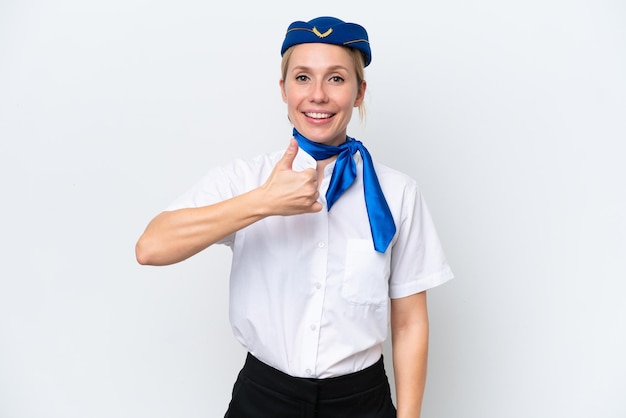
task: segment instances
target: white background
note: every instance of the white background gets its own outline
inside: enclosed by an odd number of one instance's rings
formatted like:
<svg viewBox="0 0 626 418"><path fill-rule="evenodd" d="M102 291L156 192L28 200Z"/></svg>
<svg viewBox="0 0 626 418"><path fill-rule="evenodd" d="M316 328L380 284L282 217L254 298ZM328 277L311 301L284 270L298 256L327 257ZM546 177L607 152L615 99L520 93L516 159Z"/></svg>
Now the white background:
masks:
<svg viewBox="0 0 626 418"><path fill-rule="evenodd" d="M327 14L363 24L370 34L374 60L366 72L368 117L363 125L355 117L348 133L364 141L376 159L414 176L422 187L456 278L430 293L431 349L423 418L626 418L626 188L626 4L617 0L436 1L230 2L119 0L88 2L77 0L0 0L0 418L194 418L223 416L244 352L231 335L226 312L230 250L214 247L176 266L143 268L134 260L134 244L149 220L213 166L233 158L286 147L291 131L278 89L280 46L288 23Z"/></svg>

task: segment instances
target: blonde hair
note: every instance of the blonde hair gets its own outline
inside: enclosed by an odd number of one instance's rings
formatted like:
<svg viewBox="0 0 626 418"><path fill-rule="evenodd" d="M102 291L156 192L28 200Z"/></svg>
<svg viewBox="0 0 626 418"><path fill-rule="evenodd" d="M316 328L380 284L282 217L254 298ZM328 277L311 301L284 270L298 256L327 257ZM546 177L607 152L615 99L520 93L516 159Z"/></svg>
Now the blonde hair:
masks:
<svg viewBox="0 0 626 418"><path fill-rule="evenodd" d="M346 49L351 56L353 61L357 80L357 86L360 87L365 78L365 65L364 67L365 60L362 53L357 49L346 47L342 47ZM281 76L283 81L286 79L289 61L295 45L286 50L283 55L281 63ZM358 107L359 119L363 122L366 116L366 112L364 100L363 99Z"/></svg>

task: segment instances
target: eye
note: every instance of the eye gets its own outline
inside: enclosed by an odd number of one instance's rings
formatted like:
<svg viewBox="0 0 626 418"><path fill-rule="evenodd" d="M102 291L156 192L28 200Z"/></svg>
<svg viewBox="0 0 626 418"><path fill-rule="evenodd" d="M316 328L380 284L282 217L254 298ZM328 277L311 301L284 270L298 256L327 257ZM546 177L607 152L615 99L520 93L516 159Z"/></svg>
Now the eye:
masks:
<svg viewBox="0 0 626 418"><path fill-rule="evenodd" d="M309 80L309 77L305 75L297 75L295 78L296 81L303 82L307 82L305 81Z"/></svg>
<svg viewBox="0 0 626 418"><path fill-rule="evenodd" d="M328 80L334 83L340 83L344 81L344 78L340 76L333 76Z"/></svg>

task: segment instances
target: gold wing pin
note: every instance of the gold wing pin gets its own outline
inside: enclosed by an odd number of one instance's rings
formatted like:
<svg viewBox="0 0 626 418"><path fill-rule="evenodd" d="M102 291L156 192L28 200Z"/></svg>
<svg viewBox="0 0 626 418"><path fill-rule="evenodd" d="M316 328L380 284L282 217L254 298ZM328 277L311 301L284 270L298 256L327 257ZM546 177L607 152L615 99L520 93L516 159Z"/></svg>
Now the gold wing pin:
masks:
<svg viewBox="0 0 626 418"><path fill-rule="evenodd" d="M317 36L320 38L324 38L331 34L333 30L332 28L329 28L326 32L322 33L315 27L313 27L312 32Z"/></svg>

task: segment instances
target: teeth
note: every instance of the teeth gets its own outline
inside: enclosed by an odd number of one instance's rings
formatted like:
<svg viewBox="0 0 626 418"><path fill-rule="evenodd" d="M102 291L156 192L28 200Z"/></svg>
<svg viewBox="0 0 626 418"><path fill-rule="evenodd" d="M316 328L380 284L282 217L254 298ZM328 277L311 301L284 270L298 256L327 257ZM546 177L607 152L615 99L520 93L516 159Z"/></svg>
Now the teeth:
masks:
<svg viewBox="0 0 626 418"><path fill-rule="evenodd" d="M332 116L331 114L323 113L305 113L306 116L309 117L316 119L321 119L328 118Z"/></svg>

